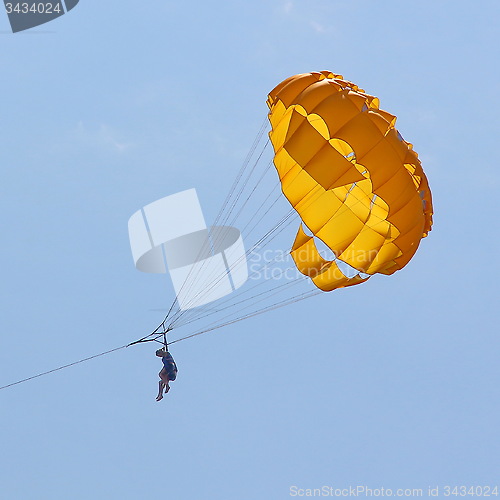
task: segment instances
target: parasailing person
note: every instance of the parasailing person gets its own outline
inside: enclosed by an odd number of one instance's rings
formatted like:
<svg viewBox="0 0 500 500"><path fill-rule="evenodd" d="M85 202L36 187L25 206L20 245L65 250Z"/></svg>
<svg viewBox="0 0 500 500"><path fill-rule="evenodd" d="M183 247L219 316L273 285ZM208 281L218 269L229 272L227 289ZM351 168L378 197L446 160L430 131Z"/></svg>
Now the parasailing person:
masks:
<svg viewBox="0 0 500 500"><path fill-rule="evenodd" d="M177 376L178 369L176 364L171 354L169 353L167 343L163 348L156 350L156 356L161 357L163 363L163 367L159 373L160 380L159 383L159 391L157 396L156 401L163 399L163 393L167 394L170 389L169 382L175 380Z"/></svg>

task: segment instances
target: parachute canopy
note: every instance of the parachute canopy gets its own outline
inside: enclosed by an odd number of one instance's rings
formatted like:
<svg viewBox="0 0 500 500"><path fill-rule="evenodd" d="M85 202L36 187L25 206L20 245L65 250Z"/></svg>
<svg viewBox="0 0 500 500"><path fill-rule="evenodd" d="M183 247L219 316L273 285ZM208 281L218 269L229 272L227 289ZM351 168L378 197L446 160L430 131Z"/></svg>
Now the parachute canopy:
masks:
<svg viewBox="0 0 500 500"><path fill-rule="evenodd" d="M154 341L166 342L166 333L183 326L194 329L169 343L178 342L332 290L361 283L377 273L390 275L407 265L432 226L432 200L427 180L417 155L395 128L396 116L379 109L379 101L339 75L327 72L316 72L292 76L278 85L268 96L269 111L211 226L207 226L195 190L188 190L157 200L135 213L129 220L130 242L136 268L144 272L170 273L176 295L164 319L153 332L135 343ZM268 118L272 127L263 145Z"/></svg>
<svg viewBox="0 0 500 500"><path fill-rule="evenodd" d="M324 71L295 75L285 80L270 92L267 101L271 126L270 138L275 152L274 163L279 175L282 191L302 220L290 253L299 271L310 278L319 289L327 291L364 282L375 273L390 275L404 267L414 255L422 238L432 229L432 201L429 186L420 162L410 143L406 142L395 128L396 116L379 109L379 100L339 75ZM321 241L335 254L332 260L324 259L317 246ZM350 277L343 271L346 264L358 272Z"/></svg>

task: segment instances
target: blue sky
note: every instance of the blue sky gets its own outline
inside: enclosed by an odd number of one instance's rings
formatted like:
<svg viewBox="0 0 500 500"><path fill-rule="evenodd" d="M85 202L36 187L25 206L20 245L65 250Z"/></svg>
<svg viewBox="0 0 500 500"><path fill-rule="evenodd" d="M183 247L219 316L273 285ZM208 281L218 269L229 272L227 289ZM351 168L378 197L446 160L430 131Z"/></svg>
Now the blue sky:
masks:
<svg viewBox="0 0 500 500"><path fill-rule="evenodd" d="M267 112L266 94L288 75L326 69L339 73L381 99L381 107L398 116L397 127L419 154L431 186L435 207L435 227L410 264L393 277L375 277L364 285L322 295L180 343L171 349L181 370L170 394L160 403L154 402L159 364L151 345L134 347L1 391L1 438L0 497L8 499L169 498L175 499L242 500L290 498L290 486L306 488L358 486L426 489L430 486L498 484L500 376L498 326L498 172L495 153L498 141L499 5L495 0L474 2L319 1L191 2L108 0L100 3L82 0L74 10L53 22L24 33L10 34L7 15L0 16L1 114L0 159L2 334L0 338L0 386L124 344L148 333L163 319L158 309L169 307L173 294L168 278L136 272L131 258L127 232L129 215L151 201L196 186L207 219L214 218Z"/></svg>

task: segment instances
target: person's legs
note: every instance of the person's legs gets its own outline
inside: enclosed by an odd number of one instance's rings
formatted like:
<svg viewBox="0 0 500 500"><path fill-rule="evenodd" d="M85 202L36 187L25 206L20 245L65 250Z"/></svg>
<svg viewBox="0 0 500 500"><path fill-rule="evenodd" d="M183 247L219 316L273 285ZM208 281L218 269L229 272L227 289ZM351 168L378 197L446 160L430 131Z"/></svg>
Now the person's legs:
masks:
<svg viewBox="0 0 500 500"><path fill-rule="evenodd" d="M163 397L163 392L166 388L165 392L168 392L168 383L169 381L168 374L165 369L166 368L162 368L162 369L159 373L160 380L159 385L159 391L157 399L157 401L161 400Z"/></svg>
<svg viewBox="0 0 500 500"><path fill-rule="evenodd" d="M168 385L169 381L169 376L167 371L166 371L164 367L159 373L159 376L162 381L165 385Z"/></svg>
<svg viewBox="0 0 500 500"><path fill-rule="evenodd" d="M159 394L157 398L157 402L163 398L163 392L164 390L165 394L169 392L170 388L169 383L169 375L165 368L162 368L162 369L159 373L160 380L159 385L160 389L159 390Z"/></svg>
<svg viewBox="0 0 500 500"><path fill-rule="evenodd" d="M164 382L160 380L159 383L159 390L158 395L156 399L156 401L160 401L163 397L163 391L165 386Z"/></svg>

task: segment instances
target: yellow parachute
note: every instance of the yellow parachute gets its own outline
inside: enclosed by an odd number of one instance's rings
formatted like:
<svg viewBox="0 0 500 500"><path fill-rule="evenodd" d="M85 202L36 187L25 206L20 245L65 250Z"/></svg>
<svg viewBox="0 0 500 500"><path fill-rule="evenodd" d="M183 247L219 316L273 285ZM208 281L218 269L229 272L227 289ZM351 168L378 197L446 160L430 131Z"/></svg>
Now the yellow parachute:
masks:
<svg viewBox="0 0 500 500"><path fill-rule="evenodd" d="M269 119L271 126L270 138L275 152L274 163L279 175L283 193L302 219L291 253L298 270L310 278L319 289L327 291L364 282L375 273L390 275L404 267L414 255L422 238L432 229L432 201L428 183L420 162L410 143L406 142L395 128L396 117L379 108L379 100L339 75L324 71L295 75L283 81L268 95ZM335 255L335 260L327 260L320 255L314 238L321 240ZM349 278L339 267L339 260L360 272Z"/></svg>

